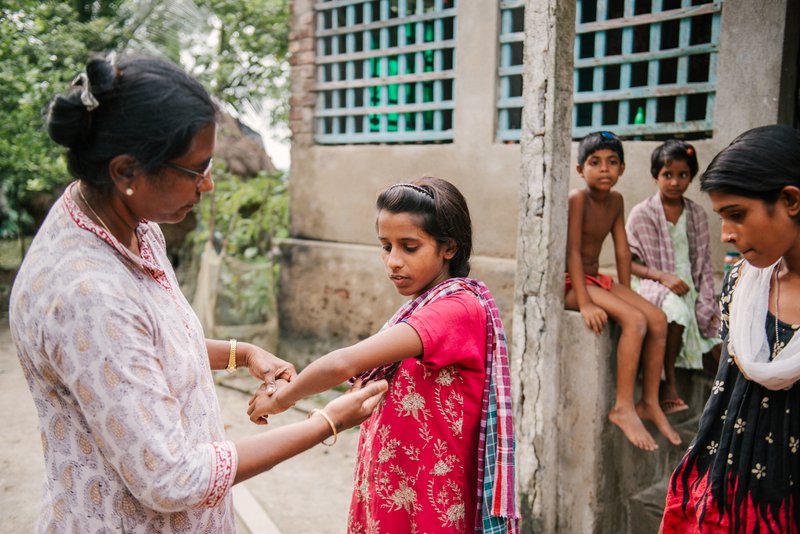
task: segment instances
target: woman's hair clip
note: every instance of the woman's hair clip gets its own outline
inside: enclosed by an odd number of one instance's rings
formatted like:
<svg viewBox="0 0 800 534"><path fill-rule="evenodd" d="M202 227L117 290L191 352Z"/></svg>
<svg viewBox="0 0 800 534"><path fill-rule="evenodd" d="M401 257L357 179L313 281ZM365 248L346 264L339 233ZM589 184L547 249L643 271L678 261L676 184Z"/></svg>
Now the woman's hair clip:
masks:
<svg viewBox="0 0 800 534"><path fill-rule="evenodd" d="M617 138L616 135L611 132L607 131L602 131L598 133L605 139L608 140L613 140Z"/></svg>
<svg viewBox="0 0 800 534"><path fill-rule="evenodd" d="M688 156L693 156L694 152L694 151L693 147L689 146L688 148L687 146L686 152Z"/></svg>
<svg viewBox="0 0 800 534"><path fill-rule="evenodd" d="M393 185L388 188L391 189L398 187L404 187L412 189L427 196L432 199L434 199L433 194L425 188L413 184L407 183L399 183Z"/></svg>
<svg viewBox="0 0 800 534"><path fill-rule="evenodd" d="M88 77L85 73L81 73L72 81L71 86L74 87L81 87L80 99L85 108L90 112L97 108L99 105L98 101L91 91L91 86Z"/></svg>

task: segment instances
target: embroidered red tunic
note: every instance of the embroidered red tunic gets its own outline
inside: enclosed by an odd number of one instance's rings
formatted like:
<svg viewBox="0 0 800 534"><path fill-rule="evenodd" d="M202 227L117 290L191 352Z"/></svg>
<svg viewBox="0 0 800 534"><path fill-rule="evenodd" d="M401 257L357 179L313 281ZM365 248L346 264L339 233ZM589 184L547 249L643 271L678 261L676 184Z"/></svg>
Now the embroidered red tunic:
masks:
<svg viewBox="0 0 800 534"><path fill-rule="evenodd" d="M383 402L361 427L354 487L348 524L348 533L454 533L471 532L474 528L476 500L479 422L485 375L486 345L486 313L478 298L467 292L459 292L441 298L414 312L406 321L419 335L423 345L423 354L420 358L404 360L394 376Z"/></svg>

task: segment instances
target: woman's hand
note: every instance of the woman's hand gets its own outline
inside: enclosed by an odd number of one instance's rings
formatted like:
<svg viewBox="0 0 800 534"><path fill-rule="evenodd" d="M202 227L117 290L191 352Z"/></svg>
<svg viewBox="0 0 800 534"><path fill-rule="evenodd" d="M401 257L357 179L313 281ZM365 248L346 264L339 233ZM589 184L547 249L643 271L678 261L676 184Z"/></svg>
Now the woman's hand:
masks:
<svg viewBox="0 0 800 534"><path fill-rule="evenodd" d="M261 385L252 396L249 402L247 413L253 423L261 425L268 424L267 416L281 413L293 405L288 405L284 406L279 403L279 395L277 394L289 381L278 378L274 384L274 388L270 389L266 383Z"/></svg>
<svg viewBox="0 0 800 534"><path fill-rule="evenodd" d="M674 293L680 296L686 294L689 290L689 286L682 280L676 276L670 273L662 273L662 275L658 281L662 284L668 288Z"/></svg>
<svg viewBox="0 0 800 534"><path fill-rule="evenodd" d="M608 320L607 314L603 309L592 303L588 303L580 308L580 312L587 327L598 335L601 333Z"/></svg>
<svg viewBox="0 0 800 534"><path fill-rule="evenodd" d="M370 416L388 388L388 382L384 380L373 381L362 387L359 379L348 392L331 401L325 406L324 410L333 421L338 431L344 430L360 424Z"/></svg>
<svg viewBox="0 0 800 534"><path fill-rule="evenodd" d="M276 380L282 379L288 382L292 380L297 374L294 365L279 358L261 348L249 343L241 343L244 353L246 366L254 377L264 382L269 396L275 390L276 384Z"/></svg>

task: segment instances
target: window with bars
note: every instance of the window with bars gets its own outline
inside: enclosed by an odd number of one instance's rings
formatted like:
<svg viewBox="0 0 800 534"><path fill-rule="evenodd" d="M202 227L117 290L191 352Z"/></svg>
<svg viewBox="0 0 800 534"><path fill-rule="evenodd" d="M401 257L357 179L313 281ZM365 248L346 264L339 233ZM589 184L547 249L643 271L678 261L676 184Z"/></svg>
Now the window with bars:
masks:
<svg viewBox="0 0 800 534"><path fill-rule="evenodd" d="M712 135L717 58L722 0L577 0L574 77L573 138L580 138L593 131L610 130L622 137L642 137L656 139L672 137L703 138ZM514 98L512 77L521 73L522 63L520 27L524 19L523 2L501 1L501 17L498 116L498 140L519 140L519 126L511 121L521 113L521 98ZM520 52L518 56L504 49L512 43L519 43Z"/></svg>
<svg viewBox="0 0 800 534"><path fill-rule="evenodd" d="M500 0L499 70L498 74L499 90L497 105L498 113L498 121L497 140L502 141L519 141L521 134L522 106L522 82L524 27L524 0Z"/></svg>
<svg viewBox="0 0 800 534"><path fill-rule="evenodd" d="M620 135L633 135L709 137L713 126L713 110L720 22L721 1L701 0L580 0L577 6L574 82L573 137L580 137L599 129L609 129Z"/></svg>
<svg viewBox="0 0 800 534"><path fill-rule="evenodd" d="M452 122L455 49L455 20L456 0L323 0L315 4L316 26L316 80L315 141L324 144L434 142L448 142L453 140Z"/></svg>

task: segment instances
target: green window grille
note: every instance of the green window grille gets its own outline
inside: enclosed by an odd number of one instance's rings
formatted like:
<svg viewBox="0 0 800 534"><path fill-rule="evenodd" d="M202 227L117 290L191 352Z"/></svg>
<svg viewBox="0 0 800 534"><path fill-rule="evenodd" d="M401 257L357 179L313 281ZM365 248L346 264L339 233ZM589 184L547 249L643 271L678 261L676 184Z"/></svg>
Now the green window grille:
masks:
<svg viewBox="0 0 800 534"><path fill-rule="evenodd" d="M449 142L453 139L452 125L455 48L455 22L456 0L328 0L315 3L316 29L316 79L315 142L323 144Z"/></svg>
<svg viewBox="0 0 800 534"><path fill-rule="evenodd" d="M621 137L659 139L672 137L703 138L712 136L718 48L723 0L577 0L572 135L578 139L595 130L611 130ZM519 126L513 119L521 112L522 102L517 96L514 76L521 75L522 55L505 49L515 46L521 49L521 26L524 20L524 2L500 1L501 17L498 116L498 141L519 141Z"/></svg>
<svg viewBox="0 0 800 534"><path fill-rule="evenodd" d="M497 107L498 113L497 140L507 142L519 141L521 134L522 106L522 83L524 28L524 0L500 0L499 66L498 79L499 85Z"/></svg>

